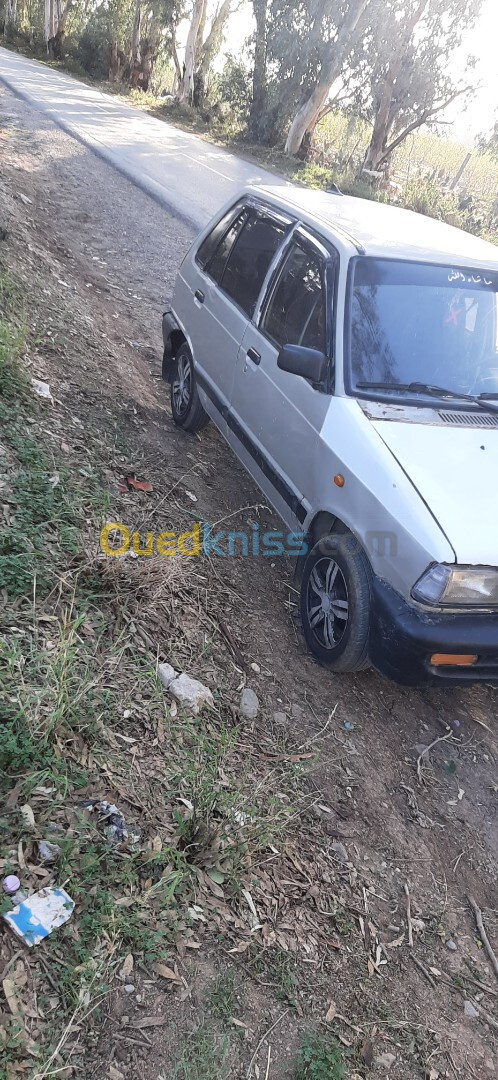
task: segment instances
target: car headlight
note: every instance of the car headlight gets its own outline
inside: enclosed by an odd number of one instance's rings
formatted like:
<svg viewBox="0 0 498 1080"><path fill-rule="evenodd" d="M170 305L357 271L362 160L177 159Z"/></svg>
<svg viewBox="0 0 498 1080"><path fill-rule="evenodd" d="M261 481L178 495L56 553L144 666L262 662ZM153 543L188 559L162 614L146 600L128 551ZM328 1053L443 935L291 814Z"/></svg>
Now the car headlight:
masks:
<svg viewBox="0 0 498 1080"><path fill-rule="evenodd" d="M431 567L420 578L412 589L412 597L425 604L461 607L498 607L498 568L461 567L439 564Z"/></svg>

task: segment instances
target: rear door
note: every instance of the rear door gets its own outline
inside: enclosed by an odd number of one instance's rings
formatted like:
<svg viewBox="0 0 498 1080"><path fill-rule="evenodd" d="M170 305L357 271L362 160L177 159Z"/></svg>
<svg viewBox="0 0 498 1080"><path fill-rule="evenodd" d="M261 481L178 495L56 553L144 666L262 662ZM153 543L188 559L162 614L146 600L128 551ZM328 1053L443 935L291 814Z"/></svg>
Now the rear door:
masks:
<svg viewBox="0 0 498 1080"><path fill-rule="evenodd" d="M200 393L206 395L208 409L223 431L232 393L238 351L248 323L253 314L268 268L284 238L289 223L285 218L250 205L240 205L237 212L219 224L203 242L193 257L195 265L192 277L190 311L188 325L191 338Z"/></svg>
<svg viewBox="0 0 498 1080"><path fill-rule="evenodd" d="M279 264L274 271L256 321L247 325L239 353L232 399L231 428L227 435L251 473L285 521L295 530L300 527L314 498L314 477L318 438L330 402L330 395L317 388L308 380L280 370L276 365L280 347L285 344L301 345L331 354L333 331L333 313L335 270L335 256L302 227L295 230Z"/></svg>

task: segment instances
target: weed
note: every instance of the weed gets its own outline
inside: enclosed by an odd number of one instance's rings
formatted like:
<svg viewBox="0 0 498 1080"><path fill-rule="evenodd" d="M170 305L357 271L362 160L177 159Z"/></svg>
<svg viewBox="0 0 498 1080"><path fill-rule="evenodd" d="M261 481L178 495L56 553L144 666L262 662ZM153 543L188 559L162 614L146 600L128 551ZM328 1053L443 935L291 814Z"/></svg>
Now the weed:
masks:
<svg viewBox="0 0 498 1080"><path fill-rule="evenodd" d="M304 1035L298 1055L297 1068L295 1074L295 1080L345 1080L346 1075L343 1051L337 1041L330 1036L315 1032L309 1032Z"/></svg>
<svg viewBox="0 0 498 1080"><path fill-rule="evenodd" d="M232 1016L236 1014L237 1008L237 994L235 974L231 971L216 976L208 990L206 996L206 1004L208 1012L214 1017L226 1022Z"/></svg>
<svg viewBox="0 0 498 1080"><path fill-rule="evenodd" d="M171 1076L171 1080L214 1080L225 1080L228 1076L228 1041L227 1037L217 1038L204 1027L200 1027L189 1036L188 1045L184 1048Z"/></svg>

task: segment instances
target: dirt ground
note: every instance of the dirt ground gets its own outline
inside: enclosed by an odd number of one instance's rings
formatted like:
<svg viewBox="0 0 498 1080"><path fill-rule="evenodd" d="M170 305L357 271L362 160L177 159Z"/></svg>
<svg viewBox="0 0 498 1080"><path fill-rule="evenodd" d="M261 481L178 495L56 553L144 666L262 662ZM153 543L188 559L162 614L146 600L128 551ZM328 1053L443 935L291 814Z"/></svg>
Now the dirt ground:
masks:
<svg viewBox="0 0 498 1080"><path fill-rule="evenodd" d="M295 829L303 828L303 865L292 874L309 889L315 834L319 867L323 850L334 860L339 891L349 899L350 926L331 928L332 943L304 947L298 1008L281 1002L273 981L244 967L244 954L235 955L243 1051L229 1076L249 1076L255 1051L260 1076L265 1077L267 1046L271 1044L270 1080L287 1078L306 1013L323 1018L332 999L341 1019L334 1022L345 1044L360 1040L361 1052L355 1075L415 1079L491 1077L496 1071L497 984L477 932L468 900L470 892L484 913L490 939L498 942L496 890L498 842L495 726L498 690L485 686L450 691L400 689L371 671L352 676L330 675L307 654L296 622L291 561L248 558L222 559L201 560L207 598L222 589L227 675L235 694L242 674L261 699L261 713L247 737L285 745L294 756L311 748L319 753L306 779L311 798ZM137 189L27 105L0 90L0 220L28 295L33 281L47 284L47 311L66 315L67 338L37 352L32 374L49 382L55 399L70 403L81 426L113 433L117 462L132 439L136 473L153 481L157 500L167 509L171 495L187 529L193 518L242 529L255 520L267 527L280 527L260 494L212 426L195 439L175 429L170 417L167 388L161 381L160 316L170 298L177 268L192 238L185 226L166 214ZM189 968L190 994L185 997L141 973L134 981L142 1001L133 1003L120 989L111 996L105 1030L92 1034L83 1079L125 1076L127 1080L170 1078L172 1053L181 1035L193 1030L201 1008L203 989L229 962L222 933L205 941ZM124 1017L144 1010L165 1020L133 1043L113 1038ZM408 945L407 891L411 902L413 946ZM296 881L291 910L299 909L302 894ZM465 999L476 1005L478 1016L465 1014ZM284 733L273 713L286 713ZM203 677L193 657L190 673ZM37 321L36 305L27 322Z"/></svg>

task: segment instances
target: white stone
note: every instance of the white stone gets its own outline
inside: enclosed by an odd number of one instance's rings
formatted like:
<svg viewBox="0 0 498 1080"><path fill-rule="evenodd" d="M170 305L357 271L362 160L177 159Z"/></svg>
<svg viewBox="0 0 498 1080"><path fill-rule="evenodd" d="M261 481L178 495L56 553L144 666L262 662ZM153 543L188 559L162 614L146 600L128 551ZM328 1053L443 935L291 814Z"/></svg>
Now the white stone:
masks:
<svg viewBox="0 0 498 1080"><path fill-rule="evenodd" d="M375 1058L375 1065L380 1068L384 1068L388 1070L392 1067L396 1059L394 1054L387 1052L382 1054Z"/></svg>
<svg viewBox="0 0 498 1080"><path fill-rule="evenodd" d="M50 401L53 404L53 399L50 388L49 384L32 376L31 378L31 382L34 392L40 397Z"/></svg>
<svg viewBox="0 0 498 1080"><path fill-rule="evenodd" d="M479 1012L471 1002L465 999L464 1004L464 1012L466 1016L472 1019L477 1019L479 1016Z"/></svg>
<svg viewBox="0 0 498 1080"><path fill-rule="evenodd" d="M210 689L197 680L192 678L186 674L182 673L171 681L168 687L169 691L180 705L186 706L195 714L199 713L204 706L214 706L213 696Z"/></svg>
<svg viewBox="0 0 498 1080"><path fill-rule="evenodd" d="M167 663L162 663L158 665L158 676L163 686L167 689L169 689L171 682L177 677L177 673L171 665Z"/></svg>
<svg viewBox="0 0 498 1080"><path fill-rule="evenodd" d="M239 708L239 712L241 717L248 720L254 720L258 714L259 706L259 700L255 692L251 688L247 687L241 693Z"/></svg>

